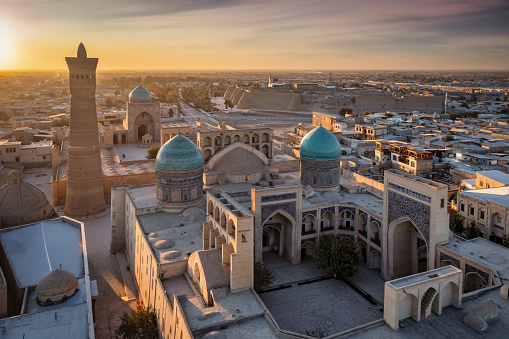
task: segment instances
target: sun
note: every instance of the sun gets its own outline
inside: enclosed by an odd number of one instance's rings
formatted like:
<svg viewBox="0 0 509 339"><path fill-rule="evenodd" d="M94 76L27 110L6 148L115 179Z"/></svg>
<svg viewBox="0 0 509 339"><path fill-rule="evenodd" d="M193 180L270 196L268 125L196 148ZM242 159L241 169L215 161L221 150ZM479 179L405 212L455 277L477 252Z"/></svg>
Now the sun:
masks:
<svg viewBox="0 0 509 339"><path fill-rule="evenodd" d="M12 31L5 21L0 20L0 69L7 69L12 67L12 63L14 58L15 53L14 42L12 34Z"/></svg>

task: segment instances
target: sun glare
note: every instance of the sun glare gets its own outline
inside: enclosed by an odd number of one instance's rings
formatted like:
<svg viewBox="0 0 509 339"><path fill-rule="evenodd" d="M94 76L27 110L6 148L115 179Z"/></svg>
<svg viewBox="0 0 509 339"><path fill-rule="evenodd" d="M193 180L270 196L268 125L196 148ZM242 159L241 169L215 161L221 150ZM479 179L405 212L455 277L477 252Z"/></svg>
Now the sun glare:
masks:
<svg viewBox="0 0 509 339"><path fill-rule="evenodd" d="M6 69L12 67L13 58L15 53L14 52L14 43L13 39L12 32L9 28L6 23L0 20L0 69Z"/></svg>

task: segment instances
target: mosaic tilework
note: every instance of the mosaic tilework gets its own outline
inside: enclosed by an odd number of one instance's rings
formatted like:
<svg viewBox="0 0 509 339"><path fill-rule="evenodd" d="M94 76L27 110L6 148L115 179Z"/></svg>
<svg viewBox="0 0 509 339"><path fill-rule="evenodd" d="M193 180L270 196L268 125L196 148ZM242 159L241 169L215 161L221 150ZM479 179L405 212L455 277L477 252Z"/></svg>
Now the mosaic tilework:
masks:
<svg viewBox="0 0 509 339"><path fill-rule="evenodd" d="M296 193L290 193L286 194L274 195L267 196L263 196L261 197L261 201L262 203L269 202L273 202L283 200L296 199Z"/></svg>
<svg viewBox="0 0 509 339"><path fill-rule="evenodd" d="M302 212L302 220L304 220L307 215L311 215L315 217L316 219L317 215L317 211L315 210L310 210L312 211L308 211Z"/></svg>
<svg viewBox="0 0 509 339"><path fill-rule="evenodd" d="M280 223L265 223L263 226L263 230L268 229L270 227L277 229L280 231L281 231L282 224Z"/></svg>
<svg viewBox="0 0 509 339"><path fill-rule="evenodd" d="M466 274L472 272L478 273L485 281L488 285L489 283L489 274L474 267L467 264L465 266L465 272Z"/></svg>
<svg viewBox="0 0 509 339"><path fill-rule="evenodd" d="M333 214L335 214L335 207L333 206L325 208L323 208L321 210L321 216L322 216L328 211L332 213Z"/></svg>
<svg viewBox="0 0 509 339"><path fill-rule="evenodd" d="M460 260L457 259L446 254L442 252L441 251L440 257L440 261L447 260L449 260L453 262L457 268L460 268Z"/></svg>
<svg viewBox="0 0 509 339"><path fill-rule="evenodd" d="M420 202L389 190L388 194L389 202L388 210L389 218L389 225L394 221L402 217L408 217L421 233L425 237L426 243L429 243L430 223L430 217L431 209L429 205Z"/></svg>
<svg viewBox="0 0 509 339"><path fill-rule="evenodd" d="M295 218L296 210L296 202L288 202L286 203L267 205L262 206L261 210L262 220L264 221L269 217L275 212L279 210L283 211Z"/></svg>
<svg viewBox="0 0 509 339"><path fill-rule="evenodd" d="M389 182L389 188L393 189L411 196L421 200L429 203L431 202L431 198L430 197L420 193L414 191L404 187L402 187L391 182L390 184Z"/></svg>

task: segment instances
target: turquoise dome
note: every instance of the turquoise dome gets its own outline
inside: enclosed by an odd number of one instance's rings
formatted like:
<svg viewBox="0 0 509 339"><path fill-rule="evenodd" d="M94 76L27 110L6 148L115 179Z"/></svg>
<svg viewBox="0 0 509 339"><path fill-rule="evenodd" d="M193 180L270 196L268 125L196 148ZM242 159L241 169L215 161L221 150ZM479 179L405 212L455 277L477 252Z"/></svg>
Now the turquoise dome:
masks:
<svg viewBox="0 0 509 339"><path fill-rule="evenodd" d="M190 140L182 135L177 135L164 144L159 151L155 163L156 169L171 171L186 170L194 169L203 166L203 157L199 148Z"/></svg>
<svg viewBox="0 0 509 339"><path fill-rule="evenodd" d="M151 102L152 97L150 92L147 89L140 85L141 86L136 87L130 94L129 99L130 102Z"/></svg>
<svg viewBox="0 0 509 339"><path fill-rule="evenodd" d="M321 126L316 128L305 135L300 144L300 156L309 159L330 160L339 158L341 154L341 148L338 140L332 133L323 127Z"/></svg>

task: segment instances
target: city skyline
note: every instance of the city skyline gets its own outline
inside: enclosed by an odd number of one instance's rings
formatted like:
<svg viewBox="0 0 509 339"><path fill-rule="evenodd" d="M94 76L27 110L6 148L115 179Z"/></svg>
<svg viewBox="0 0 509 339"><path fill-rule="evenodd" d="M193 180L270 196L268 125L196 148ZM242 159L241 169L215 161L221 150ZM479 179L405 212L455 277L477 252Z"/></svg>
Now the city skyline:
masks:
<svg viewBox="0 0 509 339"><path fill-rule="evenodd" d="M85 43L90 57L101 57L99 68L106 70L186 70L190 69L227 70L243 69L248 70L280 69L333 70L507 70L509 24L504 21L509 13L509 4L502 0L492 0L481 3L473 1L428 1L417 4L399 0L351 3L331 1L261 1L253 2L241 0L160 1L152 0L142 4L133 0L100 2L93 0L84 5L77 1L54 1L30 0L22 3L6 2L1 5L0 18L0 70L43 69L65 69L64 55L73 56L80 41Z"/></svg>

